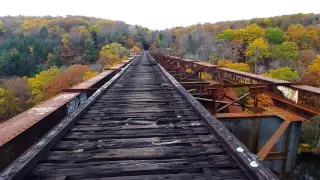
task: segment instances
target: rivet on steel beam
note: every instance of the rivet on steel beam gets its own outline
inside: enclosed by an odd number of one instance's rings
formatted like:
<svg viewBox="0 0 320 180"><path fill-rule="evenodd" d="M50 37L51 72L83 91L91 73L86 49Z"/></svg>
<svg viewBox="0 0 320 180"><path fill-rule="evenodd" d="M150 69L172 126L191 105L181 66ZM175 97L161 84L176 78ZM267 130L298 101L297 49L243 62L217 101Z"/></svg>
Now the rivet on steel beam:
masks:
<svg viewBox="0 0 320 180"><path fill-rule="evenodd" d="M227 140L232 141L233 140L232 136L227 136Z"/></svg>
<svg viewBox="0 0 320 180"><path fill-rule="evenodd" d="M258 167L258 163L257 165L256 161L252 161L251 163L250 161L250 166L254 167Z"/></svg>
<svg viewBox="0 0 320 180"><path fill-rule="evenodd" d="M238 147L236 150L241 153L244 151L242 147Z"/></svg>
<svg viewBox="0 0 320 180"><path fill-rule="evenodd" d="M221 127L220 129L219 127L219 131L222 132L225 130Z"/></svg>
<svg viewBox="0 0 320 180"><path fill-rule="evenodd" d="M219 122L217 120L213 120L212 122L213 124L217 124Z"/></svg>

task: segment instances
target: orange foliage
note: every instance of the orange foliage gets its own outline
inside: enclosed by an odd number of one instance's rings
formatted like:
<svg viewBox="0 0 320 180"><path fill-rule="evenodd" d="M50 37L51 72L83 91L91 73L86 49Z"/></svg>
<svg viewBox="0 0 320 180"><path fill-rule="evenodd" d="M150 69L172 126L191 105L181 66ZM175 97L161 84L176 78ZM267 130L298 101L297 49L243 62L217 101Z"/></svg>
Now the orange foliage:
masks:
<svg viewBox="0 0 320 180"><path fill-rule="evenodd" d="M83 65L72 65L69 69L69 70L60 74L60 75L47 85L45 86L44 91L45 99L48 99L58 94L63 90L61 89L69 88L76 84L83 81L85 76L87 75L87 73L92 71L89 66Z"/></svg>
<svg viewBox="0 0 320 180"><path fill-rule="evenodd" d="M137 46L134 46L129 50L133 53L140 53L141 49Z"/></svg>
<svg viewBox="0 0 320 180"><path fill-rule="evenodd" d="M274 106L274 104L271 98L272 97L267 96L269 95L263 94L259 94L258 97L258 107L262 108L263 107ZM254 99L250 98L248 100L248 104L250 105L254 105Z"/></svg>

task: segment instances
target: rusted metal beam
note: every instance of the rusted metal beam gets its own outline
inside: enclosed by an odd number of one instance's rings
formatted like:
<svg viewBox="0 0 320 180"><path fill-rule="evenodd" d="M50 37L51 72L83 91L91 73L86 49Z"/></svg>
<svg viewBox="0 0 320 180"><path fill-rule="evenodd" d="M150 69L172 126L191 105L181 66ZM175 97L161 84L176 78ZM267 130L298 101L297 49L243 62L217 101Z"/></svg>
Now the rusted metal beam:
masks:
<svg viewBox="0 0 320 180"><path fill-rule="evenodd" d="M231 103L226 101L216 100L209 99L207 98L196 97L194 98L198 100L199 101L200 101L214 102L215 101L217 103L223 104L227 104ZM239 106L248 107L252 107L254 106L245 105L238 103L234 102L232 105Z"/></svg>
<svg viewBox="0 0 320 180"><path fill-rule="evenodd" d="M311 117L315 115L320 114L320 88L313 87L304 85L295 85L293 84L289 86L282 86L279 84L278 86L274 86L268 89L273 93L277 95L277 100L281 101L284 103L289 103L294 97L288 96L295 92L294 101L293 105L297 108L296 113L299 114L303 111L310 115L305 116L307 117ZM291 83L288 81L280 80L262 76L250 73L233 70L226 68L219 68L218 72L220 72L223 80L226 81L237 84L240 83L248 84L269 83Z"/></svg>
<svg viewBox="0 0 320 180"><path fill-rule="evenodd" d="M204 68L200 69L199 69L191 73L185 77L181 78L180 81L182 81L196 74L197 73L201 72L203 69Z"/></svg>
<svg viewBox="0 0 320 180"><path fill-rule="evenodd" d="M280 152L281 153L275 152L271 152L266 156L265 160L277 160L286 159L286 153Z"/></svg>
<svg viewBox="0 0 320 180"><path fill-rule="evenodd" d="M181 85L186 86L199 86L203 85L207 85L211 84L207 82L196 81L193 81L189 82L180 82Z"/></svg>
<svg viewBox="0 0 320 180"><path fill-rule="evenodd" d="M248 87L258 87L265 86L263 87L278 86L284 86L297 85L302 83L265 83L249 84L245 84L241 83L239 84L213 84L209 85L210 87L217 88L231 88Z"/></svg>
<svg viewBox="0 0 320 180"><path fill-rule="evenodd" d="M286 99L279 95L275 93L271 92L267 90L264 90L264 93L268 94L271 98L279 101L289 105L292 106L296 107L297 108L314 114L318 114L320 113L319 109L315 109L310 107L307 107L303 105L298 104L290 100Z"/></svg>
<svg viewBox="0 0 320 180"><path fill-rule="evenodd" d="M239 101L244 98L253 93L254 92L251 92L247 93L235 100L229 103L222 107L215 111L218 112L219 112L231 105Z"/></svg>
<svg viewBox="0 0 320 180"><path fill-rule="evenodd" d="M281 136L285 131L287 129L291 122L289 121L284 121L281 125L272 136L264 145L260 150L258 154L257 155L260 160L264 160L265 158L268 154L272 148L274 146Z"/></svg>

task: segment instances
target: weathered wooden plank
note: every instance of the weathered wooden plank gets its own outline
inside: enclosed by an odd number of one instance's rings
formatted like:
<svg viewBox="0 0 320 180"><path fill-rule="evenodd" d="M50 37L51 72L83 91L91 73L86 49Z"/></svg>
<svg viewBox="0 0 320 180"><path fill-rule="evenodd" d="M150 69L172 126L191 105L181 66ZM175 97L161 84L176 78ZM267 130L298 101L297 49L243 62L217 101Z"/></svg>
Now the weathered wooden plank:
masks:
<svg viewBox="0 0 320 180"><path fill-rule="evenodd" d="M201 135L199 136L191 136L187 137L183 136L183 137L179 136L163 137L142 138L124 139L117 139L93 141L60 141L52 150L64 151L75 150L83 149L84 151L88 150L92 150L100 148L110 149L129 148L154 147L152 146L191 146L191 144L210 143L217 143L216 138L212 135Z"/></svg>
<svg viewBox="0 0 320 180"><path fill-rule="evenodd" d="M163 129L172 128L176 129L180 128L181 129L185 128L198 127L204 127L204 125L200 122L192 122L180 123L178 122L173 124L169 124L159 125L155 122L151 124L144 125L140 124L134 125L127 124L125 121L125 124L121 126L122 125L116 124L119 126L114 127L99 125L101 126L95 125L77 125L73 127L70 131L77 132L85 132L89 131L93 132L108 131L129 130L150 129L148 130L157 129Z"/></svg>
<svg viewBox="0 0 320 180"><path fill-rule="evenodd" d="M66 164L62 163L58 164L46 163L39 164L34 170L33 174L39 177L50 175L58 176L62 175L66 175L71 178L90 177L113 176L135 175L156 174L154 173L160 174L161 173L166 174L170 173L197 172L201 172L203 168L217 169L218 168L228 168L233 169L235 163L230 156L226 155L213 155L208 157L201 157L186 159L179 159L157 160L137 160L115 161L109 161L78 163L77 164L67 163ZM221 172L217 172L214 174L226 175L226 173Z"/></svg>
<svg viewBox="0 0 320 180"><path fill-rule="evenodd" d="M78 132L71 132L67 134L64 138L68 140L84 139L85 140L99 140L103 139L120 138L133 138L154 137L160 137L175 136L196 135L205 135L210 134L210 132L207 128L203 127L196 127L198 128L178 129L156 129L148 130L150 129L130 130L106 131L102 132L88 132L84 133Z"/></svg>
<svg viewBox="0 0 320 180"><path fill-rule="evenodd" d="M225 152L221 146L217 144L205 144L205 145L197 147L188 146L187 148L184 146L175 146L167 147L163 146L143 148L116 149L100 149L89 151L85 151L81 149L74 151L51 151L47 157L46 161L53 162L60 162L71 161L79 163L80 162L87 162L109 160L127 160L150 159L165 159L169 158L190 157L209 155L220 154Z"/></svg>

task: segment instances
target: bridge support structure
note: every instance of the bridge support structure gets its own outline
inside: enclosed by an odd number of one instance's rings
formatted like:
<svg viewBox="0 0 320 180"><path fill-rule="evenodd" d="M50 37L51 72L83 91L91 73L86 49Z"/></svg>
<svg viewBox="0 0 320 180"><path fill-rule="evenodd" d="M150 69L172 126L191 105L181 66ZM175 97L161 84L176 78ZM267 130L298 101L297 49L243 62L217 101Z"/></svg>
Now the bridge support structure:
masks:
<svg viewBox="0 0 320 180"><path fill-rule="evenodd" d="M281 178L291 179L294 168L302 122L320 113L320 105L317 101L320 97L320 91L316 88L286 81L269 78L249 73L242 72L199 61L192 60L155 53L150 54L200 102L213 114L243 143L263 161L265 165L275 172ZM265 107L258 106L258 95L263 93L273 100L275 106ZM254 103L249 105L242 101L248 96L252 96ZM244 88L248 91L239 97L235 88ZM305 96L310 96L310 100L306 100Z"/></svg>

